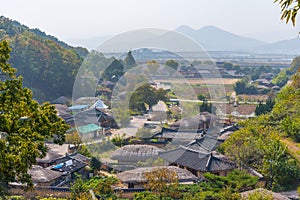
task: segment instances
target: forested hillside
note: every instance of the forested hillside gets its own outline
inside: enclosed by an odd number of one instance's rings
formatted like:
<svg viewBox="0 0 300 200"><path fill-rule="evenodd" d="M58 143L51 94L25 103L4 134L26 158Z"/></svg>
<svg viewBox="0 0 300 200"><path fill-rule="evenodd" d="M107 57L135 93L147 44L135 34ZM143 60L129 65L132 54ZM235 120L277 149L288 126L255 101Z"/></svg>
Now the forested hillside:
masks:
<svg viewBox="0 0 300 200"><path fill-rule="evenodd" d="M299 57L297 57L294 61L291 69L295 70L296 72L292 77L292 83L285 85L275 99L275 104L271 112L258 116L257 118L248 120L240 124L243 127L230 136L228 140L222 145L221 149L225 154L238 163L240 167L250 166L263 174L266 179L268 188L277 191L291 187L294 183L296 186L299 182L300 167L299 169L300 161L299 151L294 150L295 146L299 146L300 138L300 77L299 66L294 66L298 63Z"/></svg>
<svg viewBox="0 0 300 200"><path fill-rule="evenodd" d="M8 40L12 49L10 62L12 66L17 69L17 74L23 76L23 81L25 86L33 90L35 99L39 101L51 100L60 96L71 96L74 80L78 70L84 58L89 53L86 49L79 47L72 47L52 36L49 36L37 29L31 29L15 21L9 19L2 16L0 19L0 39Z"/></svg>

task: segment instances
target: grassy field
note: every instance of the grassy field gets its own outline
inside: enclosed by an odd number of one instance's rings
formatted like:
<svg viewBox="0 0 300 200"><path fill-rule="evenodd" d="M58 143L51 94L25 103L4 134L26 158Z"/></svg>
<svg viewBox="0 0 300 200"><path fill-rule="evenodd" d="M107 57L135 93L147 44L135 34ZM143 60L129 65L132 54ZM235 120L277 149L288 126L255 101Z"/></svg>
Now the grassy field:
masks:
<svg viewBox="0 0 300 200"><path fill-rule="evenodd" d="M221 84L228 85L232 85L241 79L235 78L211 78L207 79L193 78L186 78L184 79L169 79L159 80L155 80L155 82L166 83L188 83L192 85L198 84L205 85L223 85Z"/></svg>

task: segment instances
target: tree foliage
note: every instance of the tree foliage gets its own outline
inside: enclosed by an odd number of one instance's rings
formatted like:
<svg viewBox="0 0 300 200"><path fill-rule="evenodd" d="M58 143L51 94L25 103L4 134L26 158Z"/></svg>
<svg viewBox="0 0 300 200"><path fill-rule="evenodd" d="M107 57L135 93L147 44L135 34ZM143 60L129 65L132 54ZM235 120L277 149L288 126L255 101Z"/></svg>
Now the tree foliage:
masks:
<svg viewBox="0 0 300 200"><path fill-rule="evenodd" d="M280 87L282 87L287 83L288 79L288 78L286 70L282 70L272 81L272 83Z"/></svg>
<svg viewBox="0 0 300 200"><path fill-rule="evenodd" d="M94 171L95 172L99 171L101 167L101 163L102 165L101 160L100 162L97 158L93 157L92 156L90 163L91 167Z"/></svg>
<svg viewBox="0 0 300 200"><path fill-rule="evenodd" d="M52 100L61 96L71 96L75 77L84 57L89 53L85 48L76 48L72 47L52 36L46 34L37 29L31 29L15 21L9 19L2 16L0 19L0 31L1 29L0 39L5 39L10 42L12 49L10 62L13 67L17 69L17 75L23 76L23 81L24 85L32 90L34 98L41 102L47 100Z"/></svg>
<svg viewBox="0 0 300 200"><path fill-rule="evenodd" d="M275 104L275 99L271 98L269 98L266 102L265 104L262 104L260 101L259 106L258 104L255 110L256 117L257 116L258 116L262 114L267 114L265 113L271 112Z"/></svg>
<svg viewBox="0 0 300 200"><path fill-rule="evenodd" d="M116 82L122 77L125 72L124 71L124 67L121 61L115 59L112 63L108 65L108 66L104 71L102 77L105 80L110 81L115 83Z"/></svg>
<svg viewBox="0 0 300 200"><path fill-rule="evenodd" d="M132 93L129 103L129 108L132 110L136 110L142 112L146 112L147 109L145 104L149 105L149 109L153 106L157 104L159 100L165 101L168 100L166 95L168 94L162 89L156 89L149 84L144 84L138 88Z"/></svg>
<svg viewBox="0 0 300 200"><path fill-rule="evenodd" d="M65 142L68 144L73 144L76 151L78 151L80 147L80 146L82 143L82 139L80 135L77 131L73 131L71 132L67 134L66 133L66 137Z"/></svg>
<svg viewBox="0 0 300 200"><path fill-rule="evenodd" d="M136 66L137 65L135 60L133 56L131 51L130 50L127 54L127 55L124 60L125 63L125 67L127 70L132 68Z"/></svg>
<svg viewBox="0 0 300 200"><path fill-rule="evenodd" d="M296 24L296 19L298 11L300 7L300 2L296 0L276 0L273 2L278 2L280 4L281 10L281 20L285 20L286 22L287 23L291 21L294 27Z"/></svg>
<svg viewBox="0 0 300 200"><path fill-rule="evenodd" d="M114 177L101 177L97 176L90 179L86 181L83 180L81 176L78 175L75 181L71 186L71 199L76 200L86 199L90 199L91 195L89 194L89 190L93 190L95 194L100 196L105 199L107 198L111 198L116 199L116 197L113 193L113 190L112 185L116 183L118 180Z"/></svg>
<svg viewBox="0 0 300 200"><path fill-rule="evenodd" d="M0 42L0 66L2 78L0 82L0 111L0 129L1 133L0 142L0 156L1 160L0 171L0 181L1 185L14 181L18 181L22 183L27 183L28 187L32 185L31 179L27 171L32 165L36 163L36 158L41 158L45 156L47 149L44 143L45 139L52 139L56 143L62 144L65 139L65 133L68 127L62 119L57 116L55 107L47 103L40 105L32 99L32 92L27 88L22 88L22 77L15 77L15 71L7 62L9 58L9 54L10 50L6 41Z"/></svg>
<svg viewBox="0 0 300 200"><path fill-rule="evenodd" d="M238 163L240 168L247 166L249 166L261 172L265 176L269 188L273 190L279 190L283 187L294 182L300 171L296 161L289 153L286 146L280 142L280 139L277 128L280 128L279 125L274 125L274 119L272 116L264 115L260 115L258 118L246 121L241 129L237 131L233 134L221 145L221 149L225 154Z"/></svg>
<svg viewBox="0 0 300 200"><path fill-rule="evenodd" d="M249 84L247 79L243 79L238 81L234 84L234 89L237 95L242 94L257 94L257 90L254 86Z"/></svg>
<svg viewBox="0 0 300 200"><path fill-rule="evenodd" d="M148 172L145 173L146 182L145 184L145 188L157 194L159 194L160 198L161 199L163 195L167 195L171 186L176 186L178 185L178 181L177 174L176 172L165 167L163 168L159 168L155 170Z"/></svg>
<svg viewBox="0 0 300 200"><path fill-rule="evenodd" d="M166 67L167 66L170 67L176 71L177 71L177 70L179 63L176 61L172 59L168 60L165 62Z"/></svg>

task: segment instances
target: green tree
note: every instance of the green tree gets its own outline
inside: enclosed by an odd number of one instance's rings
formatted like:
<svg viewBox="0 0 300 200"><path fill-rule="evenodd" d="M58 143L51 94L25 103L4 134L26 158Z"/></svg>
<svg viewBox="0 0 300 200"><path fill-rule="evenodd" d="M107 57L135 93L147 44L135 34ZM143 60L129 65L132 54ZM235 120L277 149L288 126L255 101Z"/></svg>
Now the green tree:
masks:
<svg viewBox="0 0 300 200"><path fill-rule="evenodd" d="M263 172L266 178L267 182L267 188L274 190L282 190L282 187L286 186L287 184L291 184L298 181L294 178L299 176L299 167L295 159L289 156L287 152L287 146L280 143L279 139L272 139L263 146L264 155L263 162Z"/></svg>
<svg viewBox="0 0 300 200"><path fill-rule="evenodd" d="M96 158L94 157L92 157L90 162L91 164L90 163L92 170L93 168L94 172L96 172L100 170L101 166L102 163Z"/></svg>
<svg viewBox="0 0 300 200"><path fill-rule="evenodd" d="M257 106L255 110L256 117L257 116L263 114L265 114L272 111L273 108L275 104L275 100L271 98L269 98L266 102L266 104L262 104L261 101Z"/></svg>
<svg viewBox="0 0 300 200"><path fill-rule="evenodd" d="M32 92L27 88L22 88L22 77L15 77L15 69L11 68L7 62L9 58L9 54L10 50L7 41L0 42L0 66L2 78L0 82L0 111L0 129L1 133L0 142L0 156L1 160L0 171L0 185L6 186L8 182L17 181L32 186L30 175L27 172L30 167L36 163L36 158L40 158L44 157L47 151L44 141L47 139L52 139L56 143L62 144L65 139L65 133L68 127L62 119L57 116L55 107L47 103L40 105L32 99ZM0 189L0 194L4 190Z"/></svg>
<svg viewBox="0 0 300 200"><path fill-rule="evenodd" d="M167 100L167 96L166 98L167 93L160 89L158 91L149 84L144 84L141 86L132 93L129 103L129 106L131 110L135 110L143 112L146 112L147 109L145 104L146 104L150 107L148 108L151 109L151 107L157 104L159 100Z"/></svg>
<svg viewBox="0 0 300 200"><path fill-rule="evenodd" d="M148 172L145 173L146 182L145 184L145 188L159 195L159 196L161 200L163 196L167 196L169 192L170 186L174 186L175 188L178 184L177 172L176 174L176 172L165 167L163 168L159 168L155 170Z"/></svg>
<svg viewBox="0 0 300 200"><path fill-rule="evenodd" d="M242 94L257 94L257 90L253 85L249 85L248 83L248 79L244 79L237 81L234 85L234 89L237 95Z"/></svg>
<svg viewBox="0 0 300 200"><path fill-rule="evenodd" d="M131 51L130 50L127 54L126 58L124 59L125 63L125 66L127 70L132 68L136 66L137 66L136 62L133 56Z"/></svg>
<svg viewBox="0 0 300 200"><path fill-rule="evenodd" d="M81 177L82 176L77 175L75 182L72 184L70 189L71 191L71 199L73 200L77 200L81 198L79 198L82 194L83 196L88 192L88 188L85 184Z"/></svg>
<svg viewBox="0 0 300 200"><path fill-rule="evenodd" d="M280 87L282 87L286 84L288 80L288 76L287 75L286 70L282 70L272 81L272 83Z"/></svg>
<svg viewBox="0 0 300 200"><path fill-rule="evenodd" d="M102 74L103 79L108 80L106 81L116 82L123 76L124 72L124 67L121 61L115 59L112 63L108 65L108 67L104 70L103 75Z"/></svg>
<svg viewBox="0 0 300 200"><path fill-rule="evenodd" d="M84 183L84 185L87 189L91 189L95 192L94 193L99 195L103 197L103 198L107 198L111 197L114 199L116 199L113 193L113 190L112 185L118 182L118 181L119 180L114 177L101 177L97 176L90 179Z"/></svg>
<svg viewBox="0 0 300 200"><path fill-rule="evenodd" d="M91 157L91 154L86 145L81 144L78 149L77 151L78 153L83 155L87 157Z"/></svg>
<svg viewBox="0 0 300 200"><path fill-rule="evenodd" d="M170 67L176 71L177 71L177 70L179 63L172 59L168 60L165 62L166 67L167 66Z"/></svg>
<svg viewBox="0 0 300 200"><path fill-rule="evenodd" d="M80 147L80 146L82 143L82 139L78 132L77 131L73 131L70 133L66 134L66 137L65 142L68 144L73 144L76 151L78 151Z"/></svg>
<svg viewBox="0 0 300 200"><path fill-rule="evenodd" d="M197 96L198 100L202 101L206 101L207 99L207 97L206 96L202 94L198 94Z"/></svg>
<svg viewBox="0 0 300 200"><path fill-rule="evenodd" d="M121 147L129 143L125 140L125 138L126 134L124 132L122 135L118 134L116 134L111 138L111 142L115 145L119 147Z"/></svg>

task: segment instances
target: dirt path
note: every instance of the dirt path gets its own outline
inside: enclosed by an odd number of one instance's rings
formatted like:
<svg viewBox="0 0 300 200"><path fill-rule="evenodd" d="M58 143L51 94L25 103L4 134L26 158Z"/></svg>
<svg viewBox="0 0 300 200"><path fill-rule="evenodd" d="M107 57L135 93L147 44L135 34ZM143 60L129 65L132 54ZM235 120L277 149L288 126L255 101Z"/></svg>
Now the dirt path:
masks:
<svg viewBox="0 0 300 200"><path fill-rule="evenodd" d="M288 146L288 149L293 156L300 162L300 148L299 144L294 142L287 138L282 138L281 141L282 142Z"/></svg>

